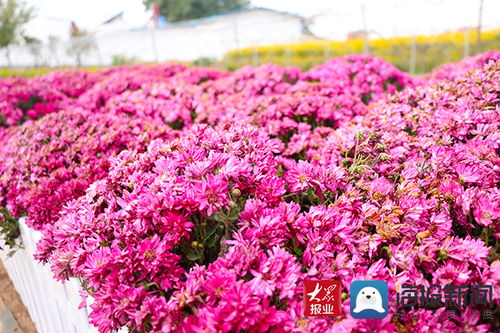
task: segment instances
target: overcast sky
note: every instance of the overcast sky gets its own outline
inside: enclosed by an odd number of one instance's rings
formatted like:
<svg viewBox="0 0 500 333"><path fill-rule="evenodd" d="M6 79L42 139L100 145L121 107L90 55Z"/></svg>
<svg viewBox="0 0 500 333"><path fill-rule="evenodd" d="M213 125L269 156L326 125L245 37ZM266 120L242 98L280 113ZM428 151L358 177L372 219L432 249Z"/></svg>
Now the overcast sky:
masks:
<svg viewBox="0 0 500 333"><path fill-rule="evenodd" d="M251 0L252 5L266 7L299 14L308 17L315 17L315 22L311 29L321 37L336 39L344 39L347 32L363 29L362 8L364 4L366 24L375 34L385 37L396 35L427 34L477 25L478 17L479 0L306 0ZM37 18L26 27L26 33L46 41L48 35L56 35L63 37L68 35L69 22L74 21L80 26L92 30L105 20L124 10L124 18L131 27L142 27L149 19L150 13L146 12L141 0L27 0L36 10ZM484 0L483 23L486 27L500 27L500 0Z"/></svg>

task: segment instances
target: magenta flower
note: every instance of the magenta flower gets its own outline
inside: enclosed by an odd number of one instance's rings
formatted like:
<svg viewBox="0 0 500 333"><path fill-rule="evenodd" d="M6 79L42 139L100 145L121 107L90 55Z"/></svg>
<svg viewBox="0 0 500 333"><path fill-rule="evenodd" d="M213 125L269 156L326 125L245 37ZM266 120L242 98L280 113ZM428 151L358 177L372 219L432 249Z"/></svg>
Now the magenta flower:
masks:
<svg viewBox="0 0 500 333"><path fill-rule="evenodd" d="M203 212L206 211L206 214L210 216L214 212L223 206L229 203L229 198L227 194L228 190L228 183L223 180L220 176L216 175L209 175L207 178L197 184L193 200L199 204L199 210Z"/></svg>

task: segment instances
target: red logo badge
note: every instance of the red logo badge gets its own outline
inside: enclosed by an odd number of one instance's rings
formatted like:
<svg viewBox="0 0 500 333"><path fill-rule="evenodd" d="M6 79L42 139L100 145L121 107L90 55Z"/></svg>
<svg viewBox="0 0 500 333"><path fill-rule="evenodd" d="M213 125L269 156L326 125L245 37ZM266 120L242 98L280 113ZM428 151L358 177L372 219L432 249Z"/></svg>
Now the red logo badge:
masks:
<svg viewBox="0 0 500 333"><path fill-rule="evenodd" d="M341 306L341 282L334 280L304 280L304 293L303 297L304 301L304 317L334 317L342 315Z"/></svg>

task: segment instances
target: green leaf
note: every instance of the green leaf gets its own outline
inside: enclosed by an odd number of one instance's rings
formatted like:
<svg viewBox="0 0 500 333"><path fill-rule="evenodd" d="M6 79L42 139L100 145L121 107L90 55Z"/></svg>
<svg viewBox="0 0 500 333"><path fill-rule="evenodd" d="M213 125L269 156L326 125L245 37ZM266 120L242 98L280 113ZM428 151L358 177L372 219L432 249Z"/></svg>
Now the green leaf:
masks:
<svg viewBox="0 0 500 333"><path fill-rule="evenodd" d="M187 251L186 256L190 261L197 261L202 258L202 254L197 252L188 252Z"/></svg>
<svg viewBox="0 0 500 333"><path fill-rule="evenodd" d="M220 227L220 224L216 223L210 223L207 227L207 233L205 239L205 241L211 239L212 237Z"/></svg>
<svg viewBox="0 0 500 333"><path fill-rule="evenodd" d="M227 217L225 213L224 213L220 210L210 216L210 218L211 218L218 222L223 223L227 221Z"/></svg>
<svg viewBox="0 0 500 333"><path fill-rule="evenodd" d="M277 176L280 177L283 175L283 171L284 171L282 167L283 166L279 166L278 170L277 171Z"/></svg>
<svg viewBox="0 0 500 333"><path fill-rule="evenodd" d="M215 246L217 242L218 240L219 242L219 237L214 236L208 239L207 240L206 245L210 248Z"/></svg>

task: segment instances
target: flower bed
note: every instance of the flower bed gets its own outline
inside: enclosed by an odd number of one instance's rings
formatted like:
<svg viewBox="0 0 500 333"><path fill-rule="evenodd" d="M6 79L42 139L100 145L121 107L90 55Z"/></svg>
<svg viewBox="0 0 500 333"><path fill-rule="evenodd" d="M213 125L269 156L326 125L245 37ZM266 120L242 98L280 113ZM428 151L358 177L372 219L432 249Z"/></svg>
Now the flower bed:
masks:
<svg viewBox="0 0 500 333"><path fill-rule="evenodd" d="M34 257L50 266L55 278L62 281L75 277L81 280L85 296L92 298L90 321L101 333L126 327L139 332L244 331L307 332L348 331L485 331L497 329L499 323L481 318L474 308L457 309L457 318L450 320L445 309L420 308L397 316L396 292L403 285L492 285L495 306L500 302L498 242L500 235L500 159L499 155L500 99L500 60L495 52L476 61L466 60L464 74L457 74L458 65L442 68L442 77L413 79L383 61L367 56L351 56L330 61L307 72L273 65L243 68L231 74L203 69L187 69L181 65L123 68L106 74L65 110L7 129L3 139L0 191L4 233L12 246L18 217L28 213L30 226L43 231ZM303 279L335 279L343 283L342 316L333 321L303 318ZM389 286L389 315L382 320L354 319L349 315L348 287L353 280L384 280Z"/></svg>

